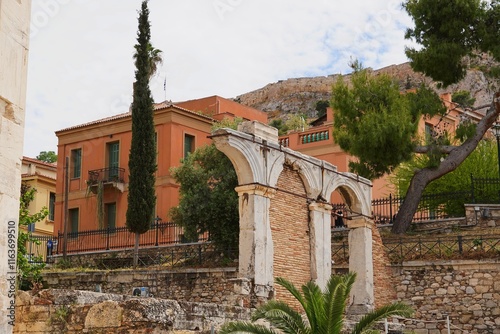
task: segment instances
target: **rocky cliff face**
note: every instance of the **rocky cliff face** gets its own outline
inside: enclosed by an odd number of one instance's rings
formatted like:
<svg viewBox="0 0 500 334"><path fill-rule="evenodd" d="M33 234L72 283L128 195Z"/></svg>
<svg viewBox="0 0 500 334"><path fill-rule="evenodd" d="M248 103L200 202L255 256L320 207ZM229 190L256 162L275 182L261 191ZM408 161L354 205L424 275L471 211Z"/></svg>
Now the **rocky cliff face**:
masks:
<svg viewBox="0 0 500 334"><path fill-rule="evenodd" d="M305 113L310 117L316 116L315 105L318 100L330 100L331 94L331 88L334 82L339 78L339 74L325 76L315 77L295 78L284 80L269 84L262 88L237 96L235 100L245 105L268 112L270 120L277 117L286 118L287 114L300 112ZM439 93L450 92L452 93L461 90L469 91L476 100L475 106L478 106L491 103L492 97L498 86L480 70L481 65L486 66L491 65L491 60L480 60L480 64L469 70L466 77L460 83L452 85L444 89L438 89L437 84L427 77L413 71L408 63L393 65L374 71L374 74L385 73L395 78L400 84L401 89L417 87L423 82L433 87ZM344 75L345 80L349 80L350 75Z"/></svg>

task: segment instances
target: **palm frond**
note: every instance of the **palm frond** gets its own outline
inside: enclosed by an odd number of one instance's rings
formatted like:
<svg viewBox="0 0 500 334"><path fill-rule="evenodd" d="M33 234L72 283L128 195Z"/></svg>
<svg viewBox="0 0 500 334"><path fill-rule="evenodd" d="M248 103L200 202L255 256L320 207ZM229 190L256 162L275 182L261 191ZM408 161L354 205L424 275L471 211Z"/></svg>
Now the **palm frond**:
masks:
<svg viewBox="0 0 500 334"><path fill-rule="evenodd" d="M327 283L327 287L325 293L325 298L327 301L327 306L326 310L327 316L327 333L338 333L343 329L345 309L348 298L356 277L356 273L351 272L345 275L333 275Z"/></svg>
<svg viewBox="0 0 500 334"><path fill-rule="evenodd" d="M235 333L244 334L279 334L279 333L262 325L258 325L248 322L241 321L239 322L233 322L227 323L222 326L218 332L220 334L237 334Z"/></svg>
<svg viewBox="0 0 500 334"><path fill-rule="evenodd" d="M272 326L275 327L288 334L309 334L310 330L306 323L303 320L301 314L285 303L280 301L271 300L257 309L252 316L252 321L263 319L269 321Z"/></svg>
<svg viewBox="0 0 500 334"><path fill-rule="evenodd" d="M326 320L325 305L323 294L319 286L315 282L311 281L302 286L303 295L305 300L304 307L312 332L316 333L321 332L321 328L325 321Z"/></svg>
<svg viewBox="0 0 500 334"><path fill-rule="evenodd" d="M384 318L395 316L410 317L413 313L413 309L409 306L401 302L397 302L389 305L384 306L373 311L363 316L353 329L352 334L361 334L365 330L372 326L376 322Z"/></svg>
<svg viewBox="0 0 500 334"><path fill-rule="evenodd" d="M299 290L289 281L284 278L280 277L279 277L275 279L276 283L280 285L289 291L301 305L305 310L305 302L303 297Z"/></svg>

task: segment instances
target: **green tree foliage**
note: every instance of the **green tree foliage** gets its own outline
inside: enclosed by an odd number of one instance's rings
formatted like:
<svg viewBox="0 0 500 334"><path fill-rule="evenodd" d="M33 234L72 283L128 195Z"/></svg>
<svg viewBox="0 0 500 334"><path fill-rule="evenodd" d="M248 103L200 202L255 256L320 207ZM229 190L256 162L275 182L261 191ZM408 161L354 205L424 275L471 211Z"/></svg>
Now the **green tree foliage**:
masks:
<svg viewBox="0 0 500 334"><path fill-rule="evenodd" d="M397 83L388 76L384 75L375 76L355 62L353 69L350 86L340 78L333 86L331 104L335 111L333 137L343 150L357 157L358 161L350 161L349 168L360 175L370 179L375 179L393 171L401 162L407 161L412 157L412 153L419 143L417 133L419 120L424 113L429 117L439 114L443 114L446 110L436 94L426 87L422 87L414 93L401 94Z"/></svg>
<svg viewBox="0 0 500 334"><path fill-rule="evenodd" d="M139 234L147 232L153 220L156 199L155 192L156 153L155 142L155 133L153 117L153 100L149 86L149 80L151 76L152 62L150 55L151 46L150 39L149 11L147 5L147 1L143 1L139 15L138 32L135 61L136 68L135 75L135 82L133 88L132 117L132 139L129 157L129 182L128 205L126 216L126 224L129 230L136 234L134 265L137 265Z"/></svg>
<svg viewBox="0 0 500 334"><path fill-rule="evenodd" d="M285 123L286 128L293 131L303 131L308 129L309 128L309 124L307 124L307 119L305 115L301 113L297 113L299 114L292 114L289 118Z"/></svg>
<svg viewBox="0 0 500 334"><path fill-rule="evenodd" d="M28 259L30 255L26 246L30 242L34 244L40 244L39 240L34 236L19 228L18 238L17 261L18 283L21 289L29 289L33 287L33 284L41 281L41 271L46 265L40 261L36 261L38 263L30 263ZM29 225L41 221L47 217L48 213L48 208L43 208L38 212L30 215L29 206L35 197L36 189L32 188L24 182L21 186L19 217L19 226L27 229ZM41 260L39 259L32 259L35 260Z"/></svg>
<svg viewBox="0 0 500 334"><path fill-rule="evenodd" d="M405 37L413 40L421 46L417 48L406 48L406 55L410 58L412 68L429 76L444 86L457 82L465 76L468 64L467 57L473 57L486 53L496 61L500 60L499 30L500 26L500 1L462 0L447 1L443 0L408 0L402 5L414 21L415 27L407 30ZM443 154L438 164L417 170L412 178L408 191L397 215L392 229L392 233L404 233L409 227L421 196L429 183L456 169L476 147L482 139L484 135L497 119L500 112L500 92L496 92L490 108L476 126L468 126L469 130L465 131L461 135L464 142L455 147L442 147L439 152Z"/></svg>
<svg viewBox="0 0 500 334"><path fill-rule="evenodd" d="M491 53L496 60L500 60L500 45L499 41L500 21L500 9L498 0L489 1L473 0L409 0L404 3L404 7L415 23L415 27L406 30L405 38L412 39L423 47L421 48L406 48L406 54L411 60L414 69L427 75L447 86L460 80L465 76L467 64L463 60L465 56L474 56L481 52Z"/></svg>
<svg viewBox="0 0 500 334"><path fill-rule="evenodd" d="M238 198L235 188L238 184L236 173L230 160L212 144L198 148L183 161L182 165L171 170L172 175L180 185L180 201L179 206L171 209L170 216L175 223L184 227L185 237L189 240L198 240L198 235L208 232L211 240L215 245L217 249L224 252L231 249L236 249L238 245L239 227Z"/></svg>
<svg viewBox="0 0 500 334"><path fill-rule="evenodd" d="M438 193L448 193L469 192L471 185L471 174L478 178L493 178L498 177L498 168L497 145L495 141L489 140L482 140L473 152L453 171L429 183L424 192L424 195L430 195ZM404 196L407 192L412 178L416 170L422 169L429 165L429 157L426 155L415 154L411 160L400 165L395 171L390 181L395 185L399 192L399 196ZM446 199L444 203L442 198L438 198L430 204L440 208L449 215L457 215L464 212L464 198L457 195L453 200Z"/></svg>
<svg viewBox="0 0 500 334"><path fill-rule="evenodd" d="M278 129L278 134L279 136L286 135L289 129L283 120L278 118L279 119L273 119L269 124L269 125Z"/></svg>
<svg viewBox="0 0 500 334"><path fill-rule="evenodd" d="M37 157L36 155L36 159L42 161L49 163L53 163L57 162L57 156L54 151L41 151Z"/></svg>
<svg viewBox="0 0 500 334"><path fill-rule="evenodd" d="M157 70L159 65L163 63L162 51L153 47L151 43L148 43L147 47L147 51L149 58L149 80L155 74ZM133 56L135 61L137 62L139 51L140 50L139 45L135 45L136 51Z"/></svg>
<svg viewBox="0 0 500 334"><path fill-rule="evenodd" d="M470 91L460 90L452 94L452 100L453 102L458 104L460 107L465 108L472 108L476 100L475 98L471 97Z"/></svg>
<svg viewBox="0 0 500 334"><path fill-rule="evenodd" d="M318 118L323 116L326 115L327 108L330 106L330 102L326 100L318 100L315 105L315 109L317 112L317 116Z"/></svg>
<svg viewBox="0 0 500 334"><path fill-rule="evenodd" d="M311 281L302 286L302 292L284 278L277 278L276 283L284 287L301 305L307 320L297 311L287 304L281 301L272 300L257 308L252 317L252 321L263 319L267 320L271 325L271 329L265 326L248 322L233 322L225 324L218 333L223 334L239 333L266 334L276 334L280 333L295 334L338 334L343 333L345 310L352 287L356 277L355 272L343 275L335 275L330 278L324 291L315 283ZM390 305L384 306L363 316L355 326L351 333L360 334L369 329L376 321L392 316L411 316L413 312L411 307L399 302Z"/></svg>

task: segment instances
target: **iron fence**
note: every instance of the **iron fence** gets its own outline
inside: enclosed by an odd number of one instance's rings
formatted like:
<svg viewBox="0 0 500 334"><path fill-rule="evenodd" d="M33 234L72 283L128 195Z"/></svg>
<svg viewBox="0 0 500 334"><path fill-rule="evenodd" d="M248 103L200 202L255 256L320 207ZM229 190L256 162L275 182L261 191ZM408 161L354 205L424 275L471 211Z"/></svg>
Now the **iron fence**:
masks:
<svg viewBox="0 0 500 334"><path fill-rule="evenodd" d="M471 174L471 195L472 203L487 204L500 203L500 178L476 178Z"/></svg>
<svg viewBox="0 0 500 334"><path fill-rule="evenodd" d="M471 184L469 188L461 191L427 194L422 196L417 210L413 218L414 222L429 220L452 218L465 216L465 209L464 204L470 203L487 204L500 203L500 178L476 178L471 174ZM385 224L391 224L404 200L404 196L395 196L391 194L388 197L379 199L372 200L372 213L373 219L376 223ZM335 216L341 214L345 217L349 216L349 210L343 202L338 204L333 204L333 211Z"/></svg>
<svg viewBox="0 0 500 334"><path fill-rule="evenodd" d="M169 247L162 247L158 248L153 251L151 249L146 252L140 252L138 259L138 267L157 266L172 268L187 267L197 267L226 266L233 264L238 255L238 249L228 249L223 252L216 250L211 242L200 242L198 243L186 244ZM127 249L120 252L119 256L113 257L104 257L94 260L96 268L108 270L120 268L127 268L133 266L133 249Z"/></svg>
<svg viewBox="0 0 500 334"><path fill-rule="evenodd" d="M386 240L383 244L391 263L401 263L406 261L419 260L440 260L463 259L473 259L496 258L500 257L500 238L497 236L465 236L460 235L452 237L432 238L401 239L397 240ZM332 261L336 264L345 264L349 262L349 249L348 242L342 242L332 243Z"/></svg>
<svg viewBox="0 0 500 334"><path fill-rule="evenodd" d="M30 239L26 242L26 246L28 262L34 264L43 263L47 262L47 255L51 255L52 248L47 245L52 245L54 238L53 236L46 236L32 235Z"/></svg>
<svg viewBox="0 0 500 334"><path fill-rule="evenodd" d="M134 247L135 241L135 233L131 233L127 227L117 227L115 228L110 228L73 232L67 234L66 251L69 254L74 253L91 252L120 249L125 249ZM202 242L208 240L208 234L199 235L197 240L190 240L185 237L183 228L172 222L153 222L149 231L140 235L139 243L139 247L156 246L180 244L190 242ZM53 255L63 253L64 241L64 233L59 232L55 238L52 251Z"/></svg>
<svg viewBox="0 0 500 334"><path fill-rule="evenodd" d="M95 184L98 182L119 182L124 183L124 177L125 169L118 167L108 167L94 170L90 170L88 173L89 178L87 182L90 184Z"/></svg>

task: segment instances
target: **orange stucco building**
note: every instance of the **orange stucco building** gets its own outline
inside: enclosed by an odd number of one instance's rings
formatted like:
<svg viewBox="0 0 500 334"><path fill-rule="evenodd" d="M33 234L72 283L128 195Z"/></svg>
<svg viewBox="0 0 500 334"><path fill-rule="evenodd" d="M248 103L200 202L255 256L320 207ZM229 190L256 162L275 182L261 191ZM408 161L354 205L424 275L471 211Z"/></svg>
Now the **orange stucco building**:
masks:
<svg viewBox="0 0 500 334"><path fill-rule="evenodd" d="M68 232L76 232L125 226L125 216L127 207L128 161L131 139L131 113L122 114L57 131L58 142L58 153L56 197L54 225L54 233L64 231L64 204L63 200L66 158L68 162ZM168 216L169 209L177 205L179 200L178 187L169 173L171 167L178 166L186 155L201 146L212 143L208 137L213 122L228 117L240 117L247 120L255 120L267 124L267 114L263 112L217 96L212 96L200 99L173 103L160 103L155 105L154 121L156 131L157 151L156 192L157 199L155 215L166 221ZM312 127L304 131L290 133L280 137L280 144L300 152L329 162L337 166L340 172L348 171L348 164L353 158L342 151L338 145L333 144L332 134L334 113L329 109L326 115L312 123ZM451 94L446 94L441 97L448 109L446 116L420 120L419 131L422 135L431 130L454 132L463 112L451 102ZM394 192L386 178L373 181L372 198L383 198ZM102 214L98 214L97 193L102 194ZM334 194L330 201L336 203L340 202L340 197ZM482 115L469 112L473 119L479 119ZM102 184L102 192L97 188Z"/></svg>
<svg viewBox="0 0 500 334"><path fill-rule="evenodd" d="M348 163L355 158L342 151L338 145L332 143L332 139L334 112L328 107L326 115L312 123L312 127L304 131L292 132L279 138L282 145L305 154L327 161L338 167L338 171L342 172L349 171ZM418 127L418 133L423 137L431 131L454 133L464 113L463 109L458 108L458 105L452 102L450 92L440 96L447 110L446 115L442 117L436 116L430 119L421 118ZM387 197L391 193L396 193L387 178L387 176L373 181L372 198L375 199ZM467 114L473 122L477 122L483 117L480 113L473 111L467 111ZM334 195L332 200L335 204L340 202L340 197Z"/></svg>
<svg viewBox="0 0 500 334"><path fill-rule="evenodd" d="M57 131L58 143L58 158L54 233L64 231L64 202L66 159L68 162L68 233L104 228L125 226L125 216L127 207L128 161L131 142L131 112L122 114L75 126ZM217 96L202 99L182 102L173 104L164 102L154 105L154 121L156 133L157 149L156 192L157 199L155 215L166 220L170 208L178 204L178 186L170 175L170 168L180 165L182 159L190 152L203 145L210 144L211 140L207 137L210 133L213 122L226 117L239 117L267 123L267 115L263 112ZM98 214L97 193L102 194L102 215ZM102 185L102 192L97 188Z"/></svg>

